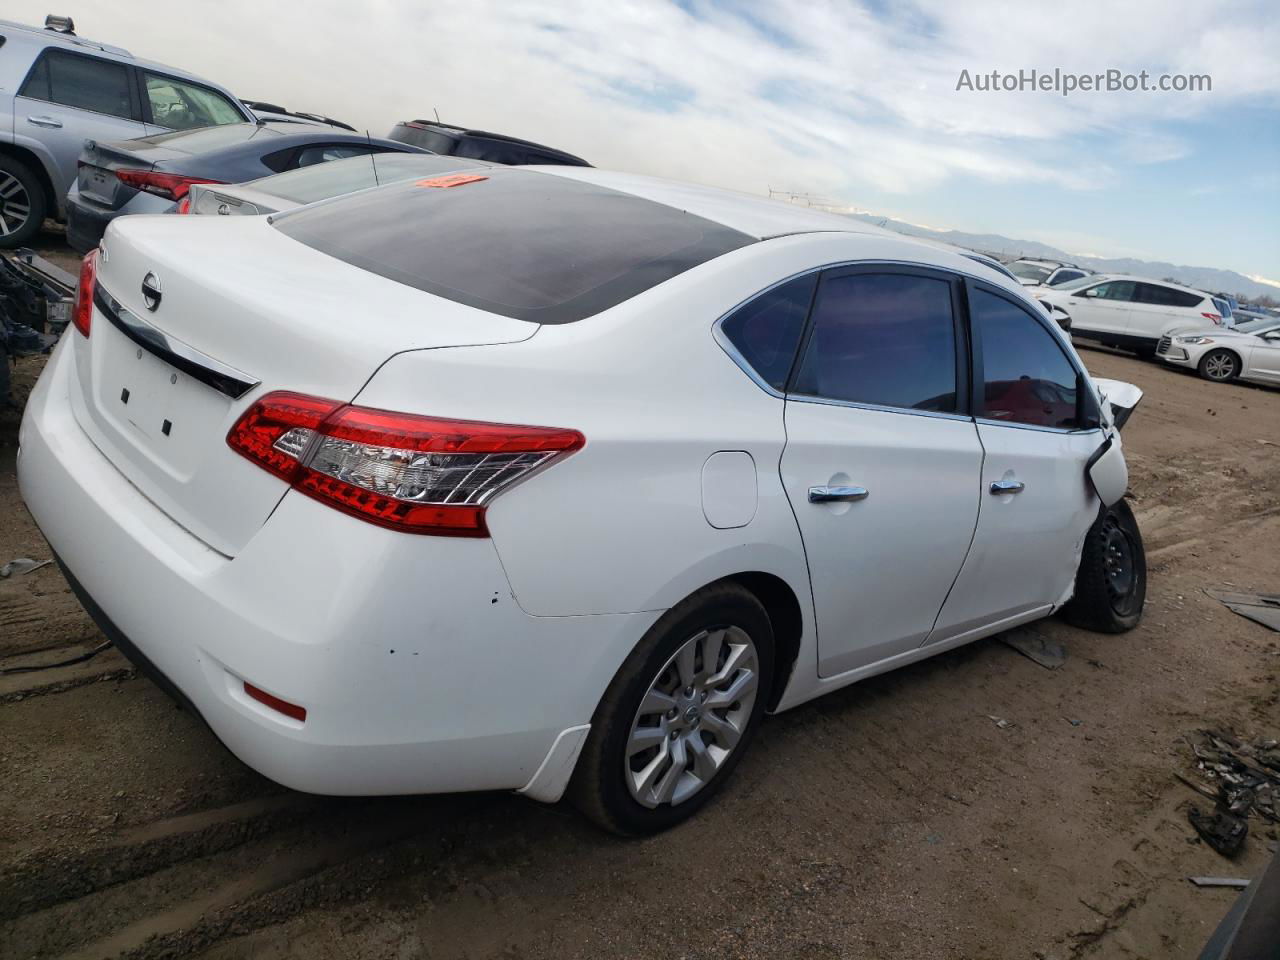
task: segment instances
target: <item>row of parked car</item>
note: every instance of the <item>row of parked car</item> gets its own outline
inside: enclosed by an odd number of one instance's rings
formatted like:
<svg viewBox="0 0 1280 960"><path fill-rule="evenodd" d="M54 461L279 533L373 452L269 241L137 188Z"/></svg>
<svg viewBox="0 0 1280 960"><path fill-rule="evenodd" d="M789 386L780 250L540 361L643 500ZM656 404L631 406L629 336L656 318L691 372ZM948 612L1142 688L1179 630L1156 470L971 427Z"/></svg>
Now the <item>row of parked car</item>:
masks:
<svg viewBox="0 0 1280 960"><path fill-rule="evenodd" d="M17 247L29 242L48 216L67 223L68 243L82 254L96 246L110 220L122 214L168 212L184 200L193 184L244 182L337 159L408 153L444 155L509 164L587 165L585 160L560 150L508 136L418 119L397 124L387 138L376 138L323 115L289 111L276 104L237 98L226 88L167 65L140 60L126 50L78 37L69 18L49 17L43 29L0 20L0 247Z"/></svg>
<svg viewBox="0 0 1280 960"><path fill-rule="evenodd" d="M1240 379L1261 383L1280 384L1280 317L1265 312L1239 311L1229 298L1163 280L1119 274L1098 273L1078 265L1050 259L1021 258L1006 265L1010 273L1049 311L1050 315L1076 338L1134 351L1139 355L1192 369L1208 380L1222 382Z"/></svg>

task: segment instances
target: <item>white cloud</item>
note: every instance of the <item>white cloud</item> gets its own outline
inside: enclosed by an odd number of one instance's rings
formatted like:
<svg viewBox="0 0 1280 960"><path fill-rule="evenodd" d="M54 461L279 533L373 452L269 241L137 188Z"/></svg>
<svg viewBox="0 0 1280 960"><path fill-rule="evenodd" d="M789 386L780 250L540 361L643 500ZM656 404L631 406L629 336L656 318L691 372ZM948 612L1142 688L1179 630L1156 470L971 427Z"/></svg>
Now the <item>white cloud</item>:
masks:
<svg viewBox="0 0 1280 960"><path fill-rule="evenodd" d="M769 186L808 190L853 203L864 189L900 194L936 186L957 175L1088 189L1106 184L1119 167L1175 159L1188 147L1163 124L1249 99L1274 102L1280 92L1280 25L1265 0L1230 3L1089 2L1061 5L998 2L875 4L876 14L860 4L788 0L721 8L695 0L691 12L661 0L417 3L401 0L196 1L192 0L79 0L74 11L81 33L214 78L243 95L330 114L382 135L398 119L432 116L545 141L584 156L596 164L764 192ZM1211 95L976 93L954 90L960 72L1056 67L1079 72L1107 69L1210 72L1215 82ZM5 16L40 23L49 0L7 0Z"/></svg>

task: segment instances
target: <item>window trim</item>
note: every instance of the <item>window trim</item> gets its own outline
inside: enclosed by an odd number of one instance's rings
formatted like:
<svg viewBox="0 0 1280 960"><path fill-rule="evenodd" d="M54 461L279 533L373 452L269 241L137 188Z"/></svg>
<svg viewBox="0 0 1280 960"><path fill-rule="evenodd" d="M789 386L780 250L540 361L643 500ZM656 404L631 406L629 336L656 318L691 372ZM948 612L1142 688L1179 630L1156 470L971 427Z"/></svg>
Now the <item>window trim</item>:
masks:
<svg viewBox="0 0 1280 960"><path fill-rule="evenodd" d="M752 294L731 308L713 322L712 327L713 339L729 357L758 387L771 396L785 400L788 396L768 383L750 363L723 329L724 323L752 302L793 281L820 273L824 268L810 268L795 273ZM820 282L815 282L802 324L801 335L784 386L789 385L796 371L801 349L806 339L810 317Z"/></svg>
<svg viewBox="0 0 1280 960"><path fill-rule="evenodd" d="M1100 417L1089 400L1092 391L1087 388L1090 383L1087 373L1061 342L1059 333L1050 326L1050 318L1042 315L1043 311L1031 312L1005 291L980 280L964 278L965 318L970 331L971 381L973 385L984 383L983 395L985 399L985 375L981 337L972 322L972 290L978 290L1001 298L1018 308L1038 324L1059 350L1069 366L1076 374L1076 417L1081 425L1065 428L997 420L979 415L975 389L972 395L974 399L973 420L977 424L1060 434L1084 434L1101 430Z"/></svg>
<svg viewBox="0 0 1280 960"><path fill-rule="evenodd" d="M144 124L148 121L142 120L142 108L138 91L138 80L135 67L130 64L77 50L71 50L58 46L46 46L37 54L17 88L15 96L60 108L81 111L87 114L136 123ZM124 117L92 109L31 96L23 92L32 75L51 55L59 55L114 65L126 71L126 84L129 92L131 117ZM52 97L52 74L50 74L49 93Z"/></svg>
<svg viewBox="0 0 1280 960"><path fill-rule="evenodd" d="M241 122L252 122L244 107L236 97L207 83L166 73L146 67L135 67L135 92L144 115L143 122L150 126L159 127L169 131L173 129L156 122L152 114L149 98L146 91L146 75L149 74L168 81L180 83L202 89L229 100L232 106L241 115Z"/></svg>

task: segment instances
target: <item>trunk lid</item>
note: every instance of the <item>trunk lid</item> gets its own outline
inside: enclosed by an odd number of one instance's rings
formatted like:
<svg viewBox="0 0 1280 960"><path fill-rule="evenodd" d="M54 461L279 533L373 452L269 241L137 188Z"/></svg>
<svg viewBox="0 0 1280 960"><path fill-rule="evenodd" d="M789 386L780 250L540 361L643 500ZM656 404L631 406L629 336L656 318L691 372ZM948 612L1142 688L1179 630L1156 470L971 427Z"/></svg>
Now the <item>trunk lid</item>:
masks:
<svg viewBox="0 0 1280 960"><path fill-rule="evenodd" d="M402 351L520 341L533 335L537 326L445 300L353 267L284 236L262 218L127 217L113 222L105 238L91 336L76 342L77 380L71 401L77 420L108 459L170 518L222 554L234 557L266 520L288 486L232 451L224 440L232 425L257 396L279 388L349 402L385 360ZM208 369L229 370L251 386L237 398L235 386L205 374ZM122 319L114 323L103 307ZM152 291L144 296L144 277Z"/></svg>
<svg viewBox="0 0 1280 960"><path fill-rule="evenodd" d="M139 140L104 142L86 140L77 168L77 187L81 196L109 209L116 211L139 191L118 180L114 172L119 169L152 170L159 162L189 156L184 152L140 139Z"/></svg>

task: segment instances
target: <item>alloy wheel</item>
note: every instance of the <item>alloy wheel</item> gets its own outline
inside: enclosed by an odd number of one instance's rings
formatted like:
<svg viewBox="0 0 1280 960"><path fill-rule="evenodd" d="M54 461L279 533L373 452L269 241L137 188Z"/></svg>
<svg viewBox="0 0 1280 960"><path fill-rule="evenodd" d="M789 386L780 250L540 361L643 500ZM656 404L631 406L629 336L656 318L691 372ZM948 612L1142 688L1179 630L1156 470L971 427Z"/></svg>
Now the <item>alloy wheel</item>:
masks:
<svg viewBox="0 0 1280 960"><path fill-rule="evenodd" d="M1210 379L1219 381L1231 379L1235 373L1235 360L1231 355L1224 352L1209 356L1204 362L1205 375Z"/></svg>
<svg viewBox="0 0 1280 960"><path fill-rule="evenodd" d="M8 173L0 170L0 236L8 236L20 230L30 217L31 209L30 198L26 189L20 180Z"/></svg>
<svg viewBox="0 0 1280 960"><path fill-rule="evenodd" d="M686 641L655 676L637 711L627 740L624 774L631 796L650 810L664 804L677 805L689 799L712 781L738 744L751 717L758 690L759 660L755 645L746 631L734 626L705 629Z"/></svg>

